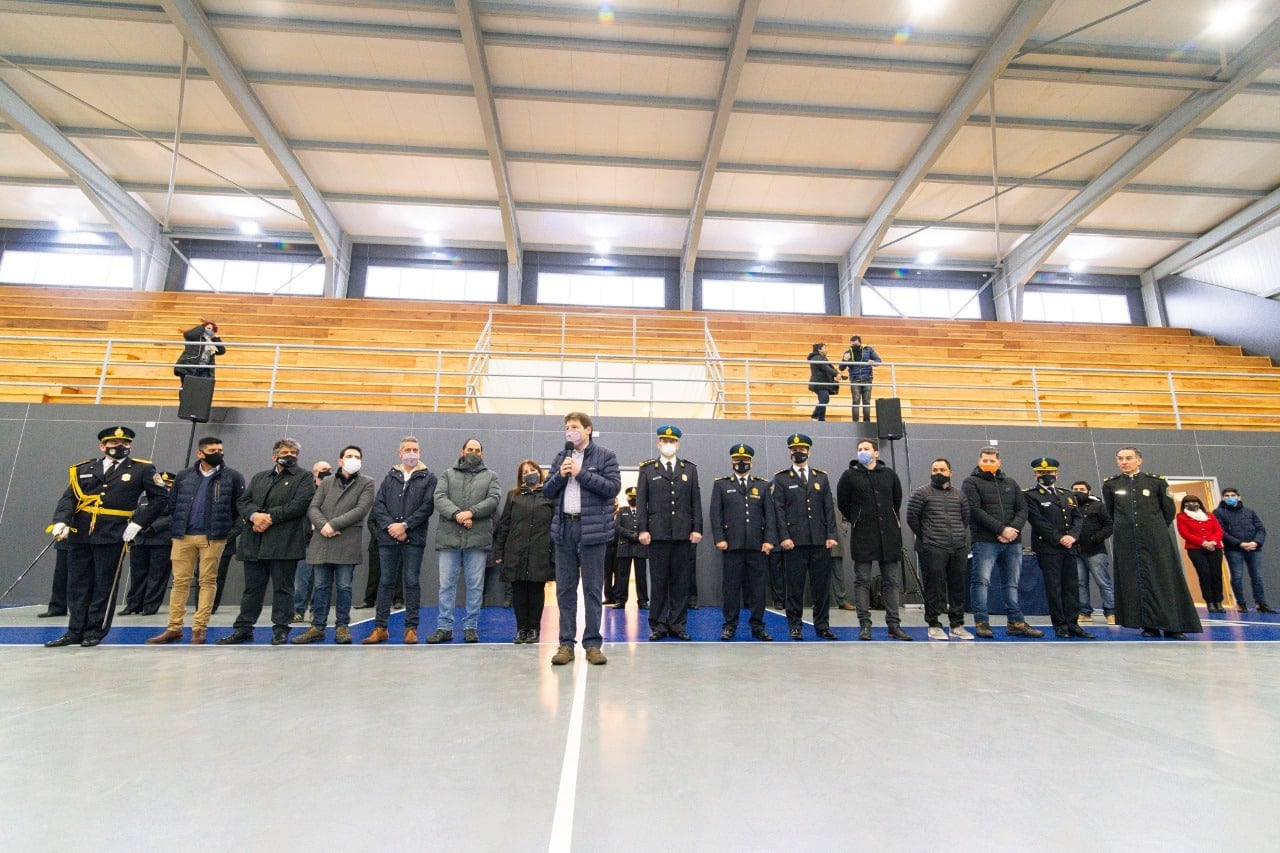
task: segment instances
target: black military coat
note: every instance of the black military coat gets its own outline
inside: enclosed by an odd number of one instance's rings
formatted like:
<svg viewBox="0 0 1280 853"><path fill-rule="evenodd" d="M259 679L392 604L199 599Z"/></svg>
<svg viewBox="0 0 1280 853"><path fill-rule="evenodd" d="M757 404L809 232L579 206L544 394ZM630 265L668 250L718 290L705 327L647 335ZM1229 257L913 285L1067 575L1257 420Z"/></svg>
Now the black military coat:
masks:
<svg viewBox="0 0 1280 853"><path fill-rule="evenodd" d="M68 538L68 542L82 544L119 544L130 520L146 528L167 511L169 490L151 461L130 456L119 462L108 476L103 474L104 462L102 457L77 463L69 471L69 483L57 505L52 521L66 524L73 529ZM139 501L144 494L148 496L147 504L139 508Z"/></svg>
<svg viewBox="0 0 1280 853"><path fill-rule="evenodd" d="M692 532L702 533L703 525L701 495L696 464L684 459L676 459L673 464L674 472L669 476L661 460L649 460L641 465L638 473L636 513L639 533L648 532L654 541L687 541Z"/></svg>
<svg viewBox="0 0 1280 853"><path fill-rule="evenodd" d="M769 494L769 481L759 477L748 475L745 489L736 475L715 479L710 504L710 529L708 534L714 543L727 542L729 550L744 550L759 551L765 542L776 544L773 506Z"/></svg>
<svg viewBox="0 0 1280 853"><path fill-rule="evenodd" d="M1024 490L1029 522L1032 531L1031 544L1034 551L1064 552L1069 550L1058 543L1061 538L1068 535L1078 540L1081 536L1083 525L1083 515L1080 511L1074 493L1055 487L1048 488L1040 485Z"/></svg>
<svg viewBox="0 0 1280 853"><path fill-rule="evenodd" d="M616 557L628 559L633 558L643 559L647 557L648 547L639 543L639 536L638 521L635 509L629 505L622 505L616 517L615 524L617 540Z"/></svg>
<svg viewBox="0 0 1280 853"><path fill-rule="evenodd" d="M826 540L836 540L837 536L834 502L831 493L829 478L826 472L810 467L808 483L803 483L792 467L775 474L770 486L771 500L774 508L776 533L779 542L790 538L797 547L812 546L825 547Z"/></svg>

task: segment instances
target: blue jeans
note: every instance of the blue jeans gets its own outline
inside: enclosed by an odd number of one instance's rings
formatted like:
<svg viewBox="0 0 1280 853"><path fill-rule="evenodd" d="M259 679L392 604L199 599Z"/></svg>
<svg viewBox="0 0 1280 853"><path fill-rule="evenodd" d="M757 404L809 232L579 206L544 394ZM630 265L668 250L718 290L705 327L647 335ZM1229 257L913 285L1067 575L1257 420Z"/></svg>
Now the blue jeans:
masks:
<svg viewBox="0 0 1280 853"><path fill-rule="evenodd" d="M563 540L555 543L557 598L559 613L559 644L574 646L577 632L577 593L580 582L584 603L584 625L582 644L584 648L600 648L602 644L601 626L602 614L602 597L606 544L584 545L580 542L581 521L563 518L561 532Z"/></svg>
<svg viewBox="0 0 1280 853"><path fill-rule="evenodd" d="M1110 567L1109 556L1105 550L1097 554L1087 556L1075 555L1079 580L1080 614L1086 616L1092 615L1091 597L1088 579L1092 576L1101 593L1104 614L1110 616L1114 614L1115 608L1114 591Z"/></svg>
<svg viewBox="0 0 1280 853"><path fill-rule="evenodd" d="M439 591L439 613L437 627L442 630L452 631L459 573L464 574L466 611L463 623L463 629L477 629L479 616L482 604L486 562L486 551L473 549L439 550L438 559L440 580ZM406 582L406 598L408 593Z"/></svg>
<svg viewBox="0 0 1280 853"><path fill-rule="evenodd" d="M418 627L421 596L420 571L425 547L401 543L391 545L378 545L380 573L375 612L375 626L386 629L399 574L403 570L405 602L405 629Z"/></svg>
<svg viewBox="0 0 1280 853"><path fill-rule="evenodd" d="M354 572L354 564L336 564L326 563L314 565L316 586L312 601L313 613L312 626L322 628L326 625L330 605L332 589L336 578L337 591L335 611L335 626L349 625L352 600L352 583Z"/></svg>
<svg viewBox="0 0 1280 853"><path fill-rule="evenodd" d="M312 587L314 575L314 567L303 559L297 563L294 576L294 614L305 614L311 603Z"/></svg>
<svg viewBox="0 0 1280 853"><path fill-rule="evenodd" d="M971 548L973 559L972 574L970 582L970 600L976 622L989 622L988 601L988 589L994 568L999 562L1007 618L1009 623L1026 621L1019 606L1019 584L1022 559L1022 547L1020 542L1007 543L974 541Z"/></svg>
<svg viewBox="0 0 1280 853"><path fill-rule="evenodd" d="M1224 552L1229 567L1231 584L1237 607L1245 607L1243 577L1246 566L1250 577L1253 596L1255 606L1268 606L1262 582L1260 562L1261 552L1256 550L1251 552L1241 550L1227 549Z"/></svg>

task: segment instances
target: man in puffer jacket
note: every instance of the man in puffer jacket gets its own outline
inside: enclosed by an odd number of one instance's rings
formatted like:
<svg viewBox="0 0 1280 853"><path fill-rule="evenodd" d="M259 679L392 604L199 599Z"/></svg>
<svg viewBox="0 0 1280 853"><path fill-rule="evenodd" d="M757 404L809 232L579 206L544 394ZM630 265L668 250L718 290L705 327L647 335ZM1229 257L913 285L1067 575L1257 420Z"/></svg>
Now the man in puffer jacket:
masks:
<svg viewBox="0 0 1280 853"><path fill-rule="evenodd" d="M951 481L951 464L946 458L938 458L932 462L930 483L912 492L907 506L907 522L915 537L924 587L925 611L929 640L945 640L949 637L961 640L972 640L974 636L964 628L965 585L970 536L971 515L968 501L962 490L954 487ZM942 628L939 618L944 611L949 615L950 634Z"/></svg>
<svg viewBox="0 0 1280 853"><path fill-rule="evenodd" d="M492 548L495 519L501 502L501 492L497 475L484 466L483 447L479 439L471 438L464 443L457 463L440 476L434 494L434 504L440 519L435 540L439 563L440 585L437 629L425 642L433 644L453 641L454 608L459 573L464 575L466 587L466 611L463 624L465 642L479 642L478 619L483 600L484 577L488 551Z"/></svg>
<svg viewBox="0 0 1280 853"><path fill-rule="evenodd" d="M1224 553L1229 567L1232 590L1240 613L1248 612L1244 597L1243 575L1247 565L1250 577L1255 606L1259 613L1276 613L1267 603L1261 577L1260 554L1266 538L1266 529L1258 515L1251 509L1244 507L1239 491L1233 488L1227 488L1222 491L1222 501L1214 512L1224 532Z"/></svg>

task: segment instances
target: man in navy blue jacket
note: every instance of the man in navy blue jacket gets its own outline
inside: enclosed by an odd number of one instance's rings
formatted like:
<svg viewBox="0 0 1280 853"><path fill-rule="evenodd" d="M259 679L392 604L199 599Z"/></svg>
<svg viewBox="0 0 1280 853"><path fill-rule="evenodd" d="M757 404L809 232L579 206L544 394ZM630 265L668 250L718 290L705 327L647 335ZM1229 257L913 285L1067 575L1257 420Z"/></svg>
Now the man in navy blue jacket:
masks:
<svg viewBox="0 0 1280 853"><path fill-rule="evenodd" d="M1246 566L1250 577L1255 606L1259 613L1276 613L1267 603L1261 575L1260 558L1266 535L1266 529L1258 515L1251 509L1244 507L1239 491L1233 488L1225 488L1222 493L1222 501L1214 512L1224 532L1224 552L1230 571L1231 583L1238 611L1242 613L1248 612L1245 601L1243 578Z"/></svg>
<svg viewBox="0 0 1280 853"><path fill-rule="evenodd" d="M229 534L238 520L237 503L245 490L245 479L239 472L224 465L222 440L216 437L206 436L200 439L197 450L198 463L176 474L170 497L173 583L169 607L169 621L165 631L145 642L155 645L176 642L182 638L188 594L197 563L200 569L197 605L190 643L205 644L208 623L214 605L219 563Z"/></svg>
<svg viewBox="0 0 1280 853"><path fill-rule="evenodd" d="M608 662L601 649L602 637L600 632L605 551L614 534L614 502L622 485L619 466L614 452L592 441L593 424L589 414L571 411L565 418L565 448L556 456L543 490L545 496L556 503L551 532L556 552L556 574L560 647L551 660L553 665L566 665L574 659L578 583L582 583L585 611L585 623L582 641L587 661L593 665L602 665Z"/></svg>

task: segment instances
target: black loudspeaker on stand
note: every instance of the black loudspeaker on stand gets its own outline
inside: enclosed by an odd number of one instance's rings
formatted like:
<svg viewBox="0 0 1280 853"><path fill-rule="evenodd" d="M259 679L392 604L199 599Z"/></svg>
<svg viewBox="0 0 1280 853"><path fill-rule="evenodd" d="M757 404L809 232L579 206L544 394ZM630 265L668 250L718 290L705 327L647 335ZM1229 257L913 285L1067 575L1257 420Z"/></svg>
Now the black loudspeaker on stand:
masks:
<svg viewBox="0 0 1280 853"><path fill-rule="evenodd" d="M906 430L902 415L901 398L880 398L875 400L877 428L877 434L880 439L889 443L889 447L892 467L897 471L896 456L896 441L906 439ZM904 569L909 572L916 585L915 594L923 595L923 585L921 576L913 554L904 547L902 556ZM907 492L912 490L909 449L909 443L904 441L906 467ZM904 583L903 595L913 594L907 590Z"/></svg>
<svg viewBox="0 0 1280 853"><path fill-rule="evenodd" d="M212 377L194 376L184 376L179 397L178 418L192 422L188 446L183 467L191 464L196 428L197 424L210 422L215 381Z"/></svg>

